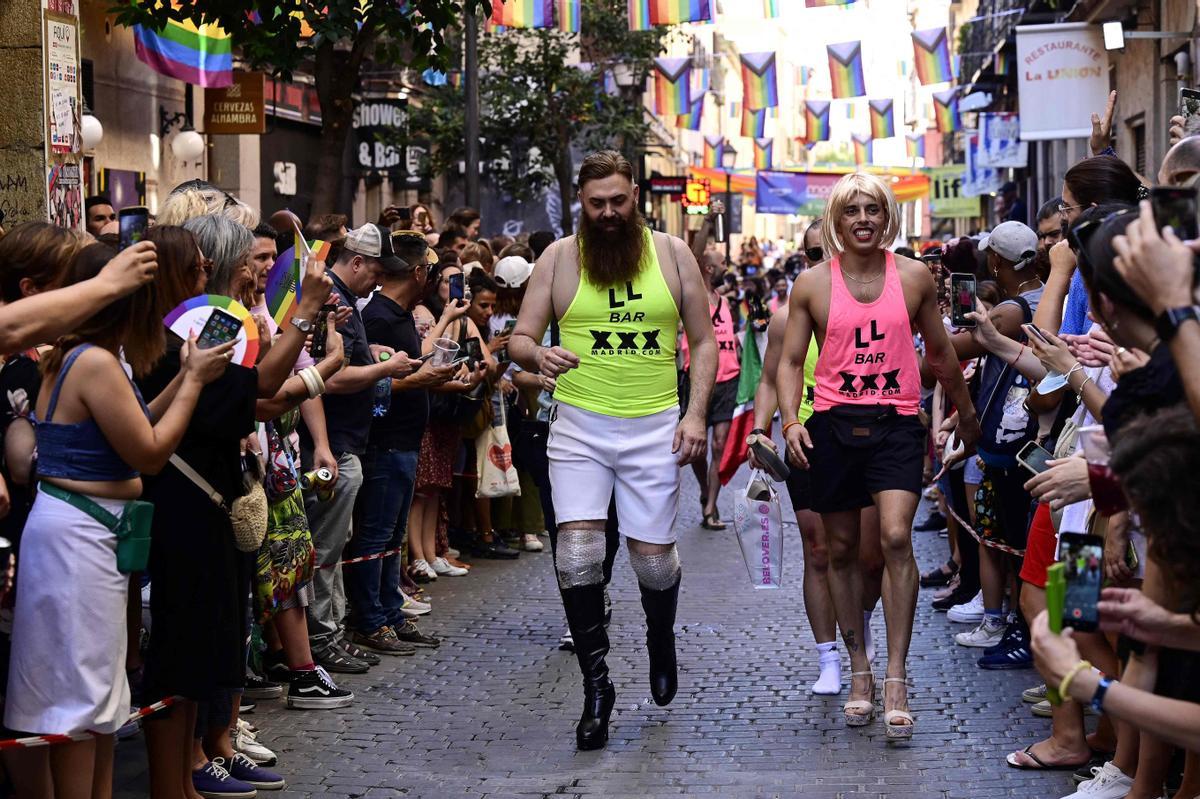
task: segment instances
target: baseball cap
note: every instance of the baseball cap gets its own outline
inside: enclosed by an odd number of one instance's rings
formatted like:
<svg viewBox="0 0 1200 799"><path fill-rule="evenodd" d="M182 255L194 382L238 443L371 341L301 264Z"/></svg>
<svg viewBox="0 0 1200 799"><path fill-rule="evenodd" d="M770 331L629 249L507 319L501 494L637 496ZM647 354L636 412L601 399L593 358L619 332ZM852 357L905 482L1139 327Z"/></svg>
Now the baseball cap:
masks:
<svg viewBox="0 0 1200 799"><path fill-rule="evenodd" d="M493 277L499 286L513 289L521 287L528 279L534 268L533 264L521 257L513 255L502 258L496 263L493 272Z"/></svg>
<svg viewBox="0 0 1200 799"><path fill-rule="evenodd" d="M418 231L408 230L399 230L390 232L393 241L403 238L418 238L424 241L426 245L426 258L427 264L431 267L439 262L439 257L435 249L429 245L425 236Z"/></svg>
<svg viewBox="0 0 1200 799"><path fill-rule="evenodd" d="M980 251L991 249L1006 260L1014 263L1014 269L1021 270L1036 256L1038 242L1036 233L1025 224L1015 221L1008 221L997 225L990 233L982 235L978 247Z"/></svg>
<svg viewBox="0 0 1200 799"><path fill-rule="evenodd" d="M347 234L343 243L343 248L353 253L379 260L386 272L401 271L404 267L403 261L395 256L390 237L379 225L368 223L356 229L350 230Z"/></svg>

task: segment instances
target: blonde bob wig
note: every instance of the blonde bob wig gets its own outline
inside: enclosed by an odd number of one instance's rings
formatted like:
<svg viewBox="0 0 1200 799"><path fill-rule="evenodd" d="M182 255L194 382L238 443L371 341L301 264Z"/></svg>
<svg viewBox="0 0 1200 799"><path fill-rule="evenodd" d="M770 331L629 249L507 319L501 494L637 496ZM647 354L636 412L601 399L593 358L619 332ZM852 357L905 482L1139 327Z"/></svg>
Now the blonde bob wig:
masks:
<svg viewBox="0 0 1200 799"><path fill-rule="evenodd" d="M880 248L886 248L894 241L899 231L900 213L894 194L887 184L877 176L864 173L852 173L844 176L833 186L823 217L823 223L820 230L822 244L827 254L840 254L846 250L838 236L838 223L847 206L860 194L885 209L886 223L881 239Z"/></svg>

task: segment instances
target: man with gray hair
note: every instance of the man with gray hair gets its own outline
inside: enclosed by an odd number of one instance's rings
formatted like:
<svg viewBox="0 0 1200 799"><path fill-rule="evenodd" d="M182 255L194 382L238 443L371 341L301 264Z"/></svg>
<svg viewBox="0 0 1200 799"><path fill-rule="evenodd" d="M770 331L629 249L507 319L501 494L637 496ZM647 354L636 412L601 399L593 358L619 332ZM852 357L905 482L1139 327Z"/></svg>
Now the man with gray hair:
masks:
<svg viewBox="0 0 1200 799"><path fill-rule="evenodd" d="M1190 135L1172 146L1164 158L1158 174L1158 182L1161 185L1182 186L1187 184L1200 174L1200 135Z"/></svg>

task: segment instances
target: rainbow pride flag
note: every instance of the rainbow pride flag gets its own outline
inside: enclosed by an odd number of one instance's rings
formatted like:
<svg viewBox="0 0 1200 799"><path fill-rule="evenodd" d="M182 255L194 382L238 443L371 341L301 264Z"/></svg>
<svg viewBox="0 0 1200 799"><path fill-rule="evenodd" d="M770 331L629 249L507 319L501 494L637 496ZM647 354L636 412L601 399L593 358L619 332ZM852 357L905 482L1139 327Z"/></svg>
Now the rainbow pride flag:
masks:
<svg viewBox="0 0 1200 799"><path fill-rule="evenodd" d="M764 17L769 19L774 18L778 18L780 15L780 7L779 9L780 0L763 0L764 13Z"/></svg>
<svg viewBox="0 0 1200 799"><path fill-rule="evenodd" d="M711 90L711 71L709 67L698 66L694 64L691 73L691 93L694 98Z"/></svg>
<svg viewBox="0 0 1200 799"><path fill-rule="evenodd" d="M724 148L724 137L718 136L704 136L704 147L701 165L709 168L722 169L722 155Z"/></svg>
<svg viewBox="0 0 1200 799"><path fill-rule="evenodd" d="M554 26L554 0L492 0L492 15L490 21L494 25L516 28L546 28Z"/></svg>
<svg viewBox="0 0 1200 799"><path fill-rule="evenodd" d="M923 85L953 81L953 75L946 28L935 28L911 32L915 62L918 78Z"/></svg>
<svg viewBox="0 0 1200 799"><path fill-rule="evenodd" d="M138 59L160 74L202 87L212 88L229 87L232 83L232 38L217 25L203 24L198 26L190 21L168 20L166 26L156 31L141 25L134 26L135 50Z"/></svg>
<svg viewBox="0 0 1200 799"><path fill-rule="evenodd" d="M650 20L650 0L629 0L627 5L629 29L632 31L643 31L650 30L652 26Z"/></svg>
<svg viewBox="0 0 1200 799"><path fill-rule="evenodd" d="M845 6L853 4L857 0L806 0L805 4L807 8L819 8L826 7Z"/></svg>
<svg viewBox="0 0 1200 799"><path fill-rule="evenodd" d="M868 101L870 116L871 137L878 139L895 137L894 115L893 111L894 101L890 99L874 99Z"/></svg>
<svg viewBox="0 0 1200 799"><path fill-rule="evenodd" d="M832 88L832 96L836 99L858 97L866 94L861 45L860 40L827 45L827 52Z"/></svg>
<svg viewBox="0 0 1200 799"><path fill-rule="evenodd" d="M862 165L871 163L873 152L873 143L870 134L852 134L853 144L856 164Z"/></svg>
<svg viewBox="0 0 1200 799"><path fill-rule="evenodd" d="M943 134L957 131L962 128L961 118L959 113L956 87L943 91L933 93L932 97L933 101L934 115L938 131Z"/></svg>
<svg viewBox="0 0 1200 799"><path fill-rule="evenodd" d="M994 72L998 75L1009 75L1012 64L1012 60L1011 56L1007 51L1001 50L994 55Z"/></svg>
<svg viewBox="0 0 1200 799"><path fill-rule="evenodd" d="M754 161L756 169L767 170L771 169L773 164L773 146L774 142L771 138L754 138Z"/></svg>
<svg viewBox="0 0 1200 799"><path fill-rule="evenodd" d="M702 122L704 105L704 96L702 95L692 101L689 111L685 114L678 115L677 120L677 125L679 128L693 131L700 131Z"/></svg>
<svg viewBox="0 0 1200 799"><path fill-rule="evenodd" d="M744 106L751 109L758 109L779 106L776 58L775 52L743 53L740 58L742 72Z"/></svg>
<svg viewBox="0 0 1200 799"><path fill-rule="evenodd" d="M268 272L265 299L268 311L278 326L285 326L294 313L300 297L300 285L305 263L308 259L326 260L330 250L330 244L319 240L307 242L297 228L294 234L294 244L278 255L274 264Z"/></svg>
<svg viewBox="0 0 1200 799"><path fill-rule="evenodd" d="M805 104L805 119L806 131L805 140L810 143L821 141L828 141L830 137L830 114L831 102L822 100L807 100Z"/></svg>
<svg viewBox="0 0 1200 799"><path fill-rule="evenodd" d="M581 0L556 0L556 20L559 31L571 33L578 33L581 29Z"/></svg>
<svg viewBox="0 0 1200 799"><path fill-rule="evenodd" d="M628 0L628 17L630 30L647 30L654 25L671 25L692 22L711 22L713 18L712 0Z"/></svg>
<svg viewBox="0 0 1200 799"><path fill-rule="evenodd" d="M906 142L906 151L908 159L925 158L925 137L923 133L910 133L905 136Z"/></svg>
<svg viewBox="0 0 1200 799"><path fill-rule="evenodd" d="M741 119L741 125L740 134L745 137L752 138L763 138L765 134L767 114L767 109L755 109L743 108Z"/></svg>
<svg viewBox="0 0 1200 799"><path fill-rule="evenodd" d="M692 102L690 73L692 60L689 56L675 58L654 58L655 112L661 116L687 114Z"/></svg>

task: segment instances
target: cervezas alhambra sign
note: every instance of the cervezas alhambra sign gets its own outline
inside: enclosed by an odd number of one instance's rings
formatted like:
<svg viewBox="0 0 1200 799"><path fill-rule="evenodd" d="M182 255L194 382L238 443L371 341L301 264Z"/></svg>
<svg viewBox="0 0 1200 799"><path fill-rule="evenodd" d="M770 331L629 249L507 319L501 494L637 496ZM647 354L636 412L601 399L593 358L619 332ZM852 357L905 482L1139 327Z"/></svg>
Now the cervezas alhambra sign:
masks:
<svg viewBox="0 0 1200 799"><path fill-rule="evenodd" d="M262 134L265 130L265 115L264 98L265 74L260 72L234 72L231 86L217 89L210 88L205 90L204 118L204 133L209 134Z"/></svg>

